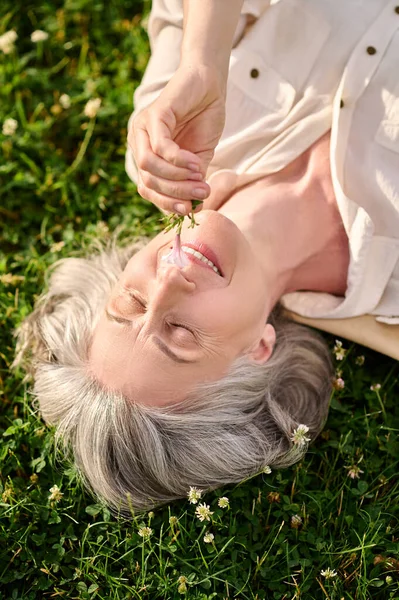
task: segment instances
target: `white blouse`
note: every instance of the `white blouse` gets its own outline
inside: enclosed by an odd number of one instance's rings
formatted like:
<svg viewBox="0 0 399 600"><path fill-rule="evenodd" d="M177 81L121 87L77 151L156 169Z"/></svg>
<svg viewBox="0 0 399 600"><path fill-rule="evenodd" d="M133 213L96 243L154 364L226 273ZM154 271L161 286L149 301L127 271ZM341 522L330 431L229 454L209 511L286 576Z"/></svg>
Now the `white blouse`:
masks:
<svg viewBox="0 0 399 600"><path fill-rule="evenodd" d="M231 55L226 104L226 125L208 172L209 184L223 169L255 179L280 170L306 150L331 128L330 160L333 184L338 206L349 241L350 259L345 297L318 292L295 292L284 295L281 302L288 309L305 317L320 318L345 318L370 313L379 321L390 324L399 324L399 0L246 0ZM178 66L182 33L182 0L154 0L149 25L152 55L142 83L135 93L135 115L157 97ZM126 162L128 174L137 182L137 173L132 154L128 150Z"/></svg>

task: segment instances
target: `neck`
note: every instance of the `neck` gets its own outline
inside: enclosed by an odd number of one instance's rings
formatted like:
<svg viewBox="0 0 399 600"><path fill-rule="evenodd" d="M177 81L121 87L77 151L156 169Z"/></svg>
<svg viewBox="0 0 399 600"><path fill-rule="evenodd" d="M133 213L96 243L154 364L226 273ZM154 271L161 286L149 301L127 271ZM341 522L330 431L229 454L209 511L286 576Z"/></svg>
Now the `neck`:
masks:
<svg viewBox="0 0 399 600"><path fill-rule="evenodd" d="M293 170L291 164L289 173L281 172L267 177L238 191L218 210L234 222L240 229L252 247L261 264L270 298L269 311L284 293L302 290L322 291L342 296L345 292L349 259L347 238L328 177L311 173L309 160L304 163L302 158L301 167L303 171Z"/></svg>

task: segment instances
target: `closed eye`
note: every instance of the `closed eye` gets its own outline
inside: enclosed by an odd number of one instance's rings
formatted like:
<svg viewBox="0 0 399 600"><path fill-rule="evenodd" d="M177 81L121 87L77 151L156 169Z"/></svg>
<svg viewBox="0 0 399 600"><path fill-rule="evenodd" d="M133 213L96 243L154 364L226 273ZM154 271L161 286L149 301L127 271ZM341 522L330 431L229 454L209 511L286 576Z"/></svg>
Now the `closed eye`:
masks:
<svg viewBox="0 0 399 600"><path fill-rule="evenodd" d="M147 305L145 301L134 293L129 292L129 297L130 295L131 300L133 300L135 304L140 306L141 307L145 310L147 310Z"/></svg>
<svg viewBox="0 0 399 600"><path fill-rule="evenodd" d="M191 334L195 335L193 330L187 326L180 323L170 323L171 326L178 328L182 328L190 332Z"/></svg>
<svg viewBox="0 0 399 600"><path fill-rule="evenodd" d="M135 292L131 292L130 290L126 290L129 296L130 302L131 300L134 305L138 306L146 312L147 308L147 304L145 300ZM177 322L167 322L166 324L170 327L183 329L187 331L196 339L195 331L188 326L184 324Z"/></svg>

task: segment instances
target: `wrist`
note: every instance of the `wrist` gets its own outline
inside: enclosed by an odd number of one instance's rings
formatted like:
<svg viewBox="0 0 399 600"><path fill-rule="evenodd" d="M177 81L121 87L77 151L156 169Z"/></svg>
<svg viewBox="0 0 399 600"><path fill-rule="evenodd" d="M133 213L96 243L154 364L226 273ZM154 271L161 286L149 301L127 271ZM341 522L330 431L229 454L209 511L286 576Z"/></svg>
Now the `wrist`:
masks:
<svg viewBox="0 0 399 600"><path fill-rule="evenodd" d="M208 60L207 57L202 57L195 53L189 53L182 58L178 70L181 73L186 73L189 78L194 77L201 81L203 87L218 95L225 96L226 94L226 89L229 63L225 64L222 62Z"/></svg>

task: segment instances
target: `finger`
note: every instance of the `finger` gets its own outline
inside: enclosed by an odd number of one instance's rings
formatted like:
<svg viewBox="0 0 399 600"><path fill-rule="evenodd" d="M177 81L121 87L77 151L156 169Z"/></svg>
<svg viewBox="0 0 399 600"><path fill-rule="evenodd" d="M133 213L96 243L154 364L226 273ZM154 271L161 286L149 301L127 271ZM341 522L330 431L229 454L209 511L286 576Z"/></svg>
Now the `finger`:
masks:
<svg viewBox="0 0 399 600"><path fill-rule="evenodd" d="M190 200L194 199L199 200L204 200L210 195L210 187L207 183L187 180L183 181L173 181L166 179L155 177L146 171L141 171L141 179L145 187L176 200Z"/></svg>
<svg viewBox="0 0 399 600"><path fill-rule="evenodd" d="M153 176L174 181L180 181L189 179L197 181L202 181L203 177L202 173L198 172L193 172L191 169L179 167L169 163L154 153L151 148L148 134L144 129L138 129L135 142L135 158L138 168L152 174Z"/></svg>
<svg viewBox="0 0 399 600"><path fill-rule="evenodd" d="M138 188L138 192L141 196L154 204L160 209L169 212L174 212L183 215L188 215L192 210L192 204L189 200L184 201L170 197L146 187L142 181L139 181ZM199 206L194 212L198 212Z"/></svg>
<svg viewBox="0 0 399 600"><path fill-rule="evenodd" d="M159 118L153 117L148 124L148 131L150 144L154 153L175 166L189 169L198 172L202 171L201 161L197 155L187 150L180 148L177 143L172 140L171 133L168 125Z"/></svg>

